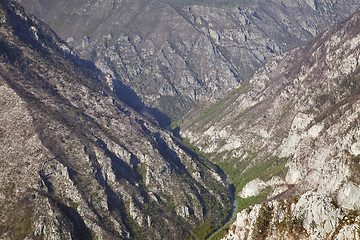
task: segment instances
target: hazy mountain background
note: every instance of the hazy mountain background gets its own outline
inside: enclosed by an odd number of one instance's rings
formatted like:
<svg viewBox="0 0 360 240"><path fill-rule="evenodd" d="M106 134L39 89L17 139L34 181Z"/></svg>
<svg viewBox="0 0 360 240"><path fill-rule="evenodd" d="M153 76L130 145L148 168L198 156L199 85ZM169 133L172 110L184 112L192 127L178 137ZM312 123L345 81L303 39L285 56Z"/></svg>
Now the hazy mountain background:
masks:
<svg viewBox="0 0 360 240"><path fill-rule="evenodd" d="M253 74L255 70L272 57L283 53L303 44L332 25L342 20L358 9L360 4L357 0L322 1L312 0L277 0L189 1L171 0L167 1L151 0L117 0L105 1L95 0L87 1L75 0L18 0L31 13L44 20L85 59L93 61L99 69L112 76L114 89L124 95L123 100L131 101L132 106L139 108L139 104L133 94L133 90L146 105L161 111L171 118L181 118L184 113L200 102L215 101L240 85ZM165 116L158 115L163 125L169 125L169 120ZM132 89L127 89L124 84Z"/></svg>

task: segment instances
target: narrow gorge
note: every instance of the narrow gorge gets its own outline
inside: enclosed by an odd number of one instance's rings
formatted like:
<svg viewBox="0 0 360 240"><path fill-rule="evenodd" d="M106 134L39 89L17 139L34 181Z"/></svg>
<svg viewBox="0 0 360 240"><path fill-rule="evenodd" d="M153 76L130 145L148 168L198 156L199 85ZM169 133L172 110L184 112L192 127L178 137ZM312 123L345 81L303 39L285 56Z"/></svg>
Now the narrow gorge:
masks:
<svg viewBox="0 0 360 240"><path fill-rule="evenodd" d="M360 2L356 0L229 0L131 0L0 0L0 239L211 239L237 240L242 239L360 239Z"/></svg>

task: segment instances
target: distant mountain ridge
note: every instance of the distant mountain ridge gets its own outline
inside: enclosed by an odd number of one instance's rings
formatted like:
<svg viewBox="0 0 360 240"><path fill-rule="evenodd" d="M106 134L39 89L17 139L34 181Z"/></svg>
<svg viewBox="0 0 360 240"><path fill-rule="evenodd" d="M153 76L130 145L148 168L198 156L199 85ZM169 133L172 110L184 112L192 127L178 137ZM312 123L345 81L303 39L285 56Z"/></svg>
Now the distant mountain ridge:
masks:
<svg viewBox="0 0 360 240"><path fill-rule="evenodd" d="M304 43L337 22L348 16L360 7L360 3L355 0L330 1L304 0L284 0L230 1L226 4L218 5L219 1L182 1L175 0L165 1L150 0L116 1L74 1L64 0L58 1L18 0L27 10L50 24L60 36L73 46L83 58L94 61L97 67L114 78L113 87L123 95L134 96L128 89L124 89L122 83L131 88L148 106L158 109L174 119L181 117L196 104L217 100L240 85L253 74L255 70L272 57L283 53Z"/></svg>
<svg viewBox="0 0 360 240"><path fill-rule="evenodd" d="M1 0L0 6L0 239L188 239L203 238L225 221L231 207L227 183L218 168L192 151L168 131L162 130L152 120L123 103L107 86L105 77L83 66L88 64L77 58L47 25L26 13L22 7L13 1Z"/></svg>

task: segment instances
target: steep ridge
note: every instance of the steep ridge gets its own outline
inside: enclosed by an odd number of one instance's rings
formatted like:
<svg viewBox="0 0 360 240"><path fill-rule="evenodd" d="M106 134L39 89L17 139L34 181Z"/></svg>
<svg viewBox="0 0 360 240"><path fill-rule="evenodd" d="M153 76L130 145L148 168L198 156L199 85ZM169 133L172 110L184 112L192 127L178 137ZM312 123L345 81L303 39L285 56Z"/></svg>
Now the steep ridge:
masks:
<svg viewBox="0 0 360 240"><path fill-rule="evenodd" d="M43 23L25 13L22 7L11 1L1 0L0 6L0 172L0 239L184 239L203 238L226 219L230 205L227 182L221 178L217 167L202 159L186 147L169 132L161 129L150 119L134 110L118 99L106 85L106 79L96 72L84 68L85 63L70 52L69 48Z"/></svg>
<svg viewBox="0 0 360 240"><path fill-rule="evenodd" d="M195 1L171 0L167 1L151 0L74 1L66 0L18 0L27 10L50 24L60 36L73 46L76 51L80 52L83 58L94 61L97 67L113 77L114 90L134 96L117 81L120 80L129 87L149 106L159 109L172 118L179 118L197 103L213 101L222 97L252 75L254 71L270 58L288 51L302 44L327 28L353 13L360 5L356 0L325 1L309 0L267 0L245 1L240 0L228 1Z"/></svg>
<svg viewBox="0 0 360 240"><path fill-rule="evenodd" d="M257 71L242 87L231 92L228 96L204 109L204 106L194 109L180 122L181 134L189 139L223 168L235 185L241 209L265 199L273 199L273 202L245 210L238 214L237 221L232 227L228 239L275 239L279 238L300 239L354 239L349 236L359 237L356 230L360 207L359 148L360 80L360 13L358 12L346 21L326 31L304 46L272 59Z"/></svg>
<svg viewBox="0 0 360 240"><path fill-rule="evenodd" d="M292 240L313 239L340 239L344 240L353 239L355 240L360 239L359 235L359 223L360 219L358 211L345 211L338 206L334 200L318 193L312 192L307 192L296 201L276 200L260 205L258 204L251 208L244 210L237 215L236 221L230 228L228 233L222 240L238 239L288 239Z"/></svg>

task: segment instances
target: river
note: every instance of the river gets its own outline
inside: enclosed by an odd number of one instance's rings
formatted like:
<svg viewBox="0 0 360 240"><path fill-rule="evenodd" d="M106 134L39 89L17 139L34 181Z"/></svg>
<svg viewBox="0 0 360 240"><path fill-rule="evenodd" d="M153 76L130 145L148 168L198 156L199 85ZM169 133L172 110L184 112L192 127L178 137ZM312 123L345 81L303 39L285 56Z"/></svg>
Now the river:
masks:
<svg viewBox="0 0 360 240"><path fill-rule="evenodd" d="M238 201L235 197L235 189L231 183L230 182L228 178L225 174L225 173L220 174L224 176L221 177L225 177L226 181L228 185L228 190L230 195L230 199L232 204L231 215L230 213L226 221L223 225L224 226L221 227L216 231L210 235L207 239L208 240L212 239L220 230L221 232L221 228L232 221L236 216L237 212L238 205Z"/></svg>

